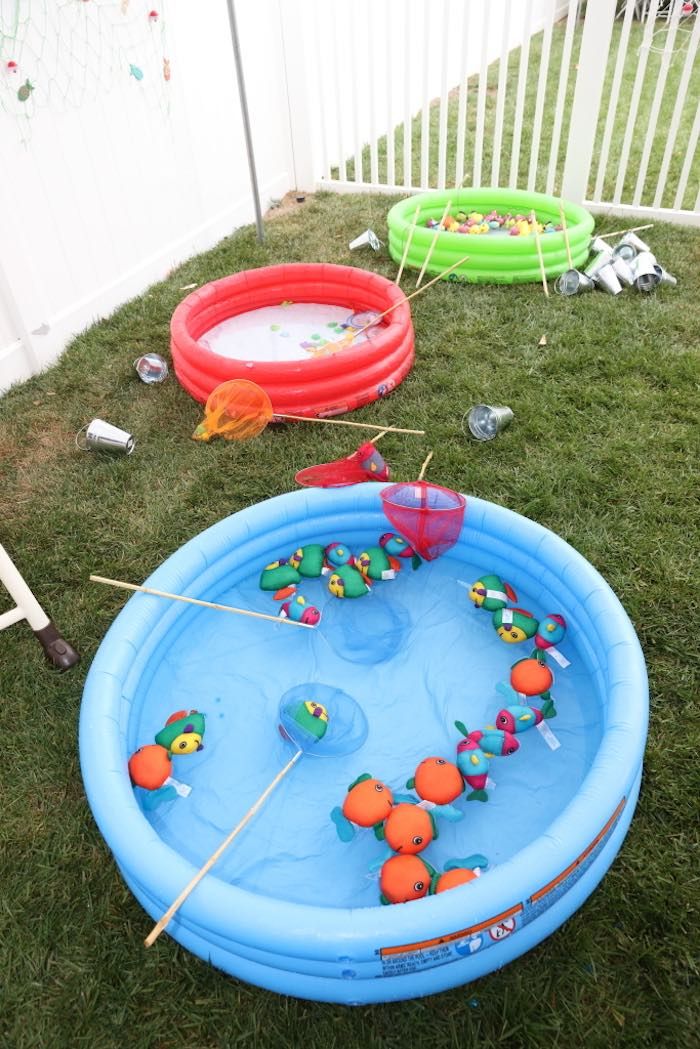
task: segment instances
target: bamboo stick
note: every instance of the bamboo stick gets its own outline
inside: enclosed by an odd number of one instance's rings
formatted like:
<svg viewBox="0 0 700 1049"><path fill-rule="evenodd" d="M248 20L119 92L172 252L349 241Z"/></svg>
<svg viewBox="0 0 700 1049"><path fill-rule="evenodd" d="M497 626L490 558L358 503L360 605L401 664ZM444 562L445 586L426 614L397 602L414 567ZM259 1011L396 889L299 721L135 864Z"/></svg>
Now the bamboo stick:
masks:
<svg viewBox="0 0 700 1049"><path fill-rule="evenodd" d="M180 907L194 889L214 865L235 838L262 806L265 801L288 772L292 769L304 752L300 748L285 767L280 771L226 838L204 864L186 886L157 923L144 941L145 947L150 947L160 935Z"/></svg>
<svg viewBox="0 0 700 1049"><path fill-rule="evenodd" d="M423 463L417 480L422 481L424 477L427 470L428 465L433 457L434 452L431 450Z"/></svg>
<svg viewBox="0 0 700 1049"><path fill-rule="evenodd" d="M570 270L574 268L573 265L568 230L563 202L560 200L559 205L560 221L564 238L568 264Z"/></svg>
<svg viewBox="0 0 700 1049"><path fill-rule="evenodd" d="M443 278L468 260L470 256L465 256L433 278L425 285L398 302L394 304L355 333L355 337L378 323L384 317L405 303L410 301L425 291L435 283Z"/></svg>
<svg viewBox="0 0 700 1049"><path fill-rule="evenodd" d="M385 432L424 435L426 431L422 430L394 427L386 427L381 424L360 423L355 421L330 418L323 418L312 416L307 416L295 415L284 413L284 414L273 412L273 420L279 420L279 419L317 423L328 423L366 429L371 429L375 431L382 430Z"/></svg>
<svg viewBox="0 0 700 1049"><path fill-rule="evenodd" d="M271 621L277 623L284 623L315 630L315 625L305 623L287 618L216 603L158 590L140 585L132 584L91 574L89 578L92 581L112 586L116 588L139 592L208 608Z"/></svg>
<svg viewBox="0 0 700 1049"><path fill-rule="evenodd" d="M416 283L417 289L420 285L436 245L438 236L444 229L444 223L452 205L452 201L448 200L440 222L435 230L434 236L426 255Z"/></svg>
<svg viewBox="0 0 700 1049"><path fill-rule="evenodd" d="M595 234L602 239L607 239L615 236L624 235L625 233L638 232L653 228L655 224L646 224L648 225L643 225L624 230L615 231L604 234Z"/></svg>
<svg viewBox="0 0 700 1049"><path fill-rule="evenodd" d="M419 204L416 208L403 253L398 273L394 284L399 285L407 257L415 230L419 214L421 209Z"/></svg>
<svg viewBox="0 0 700 1049"><path fill-rule="evenodd" d="M534 210L531 213L531 221L533 224L533 229L535 240L543 289L546 297L549 298L549 291L547 283L539 231L537 219Z"/></svg>

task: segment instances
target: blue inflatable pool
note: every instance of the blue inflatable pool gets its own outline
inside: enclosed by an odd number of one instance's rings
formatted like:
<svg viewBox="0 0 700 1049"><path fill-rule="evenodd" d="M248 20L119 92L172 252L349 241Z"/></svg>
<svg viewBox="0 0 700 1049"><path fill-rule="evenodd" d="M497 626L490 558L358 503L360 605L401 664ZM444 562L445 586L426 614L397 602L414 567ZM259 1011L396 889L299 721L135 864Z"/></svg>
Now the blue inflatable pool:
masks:
<svg viewBox="0 0 700 1049"><path fill-rule="evenodd" d="M459 542L444 556L412 572L409 562L394 579L376 583L367 597L342 601L331 596L323 579L305 581L302 591L324 614L317 630L298 629L135 594L106 635L87 678L80 718L80 757L86 793L97 823L129 887L151 917L157 920L293 753L276 729L281 696L304 681L340 688L360 705L369 724L366 742L352 754L324 758L305 755L172 919L166 931L189 950L236 977L291 996L354 1004L413 998L463 984L511 961L550 934L584 902L612 863L630 823L639 789L649 711L645 664L633 627L614 593L588 562L552 532L501 507L470 497ZM407 904L381 907L375 864L383 849L370 830L342 843L330 816L353 780L366 771L401 791L423 757L436 754L455 761L458 720L475 729L491 723L504 702L496 687L531 645L505 645L497 636L488 613L468 601L468 586L486 572L499 574L517 590L519 604L539 616L558 611L570 628L561 647L572 665L555 673L556 718L548 723L561 746L552 750L538 731L523 733L519 753L492 763L488 803L459 801L465 818L441 826L425 857L440 870L449 858L483 853L490 867L472 883ZM304 544L341 541L357 553L391 528L383 513L379 483L332 490L304 489L243 510L200 534L170 557L147 581L151 587L270 613L278 607L257 585L262 566ZM147 810L144 791L130 785L128 756L154 738L172 712L193 707L207 715L203 751L173 759L175 776L192 787L191 793Z"/></svg>

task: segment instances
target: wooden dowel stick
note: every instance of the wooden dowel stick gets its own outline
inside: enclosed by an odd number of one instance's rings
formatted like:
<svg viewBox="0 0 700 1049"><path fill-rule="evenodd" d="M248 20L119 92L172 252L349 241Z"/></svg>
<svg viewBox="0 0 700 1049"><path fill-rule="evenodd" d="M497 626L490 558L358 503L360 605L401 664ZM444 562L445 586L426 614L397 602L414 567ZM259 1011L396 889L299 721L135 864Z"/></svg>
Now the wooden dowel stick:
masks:
<svg viewBox="0 0 700 1049"><path fill-rule="evenodd" d="M414 233L421 208L419 204L416 208L402 256L399 270L394 284L399 285Z"/></svg>
<svg viewBox="0 0 700 1049"><path fill-rule="evenodd" d="M377 442L390 431L388 429L384 429L379 434L373 435L371 439L371 443L376 445Z"/></svg>
<svg viewBox="0 0 700 1049"><path fill-rule="evenodd" d="M426 255L416 283L417 289L420 285L436 245L438 236L444 229L444 223L451 207L452 201L448 200L440 222L435 230L434 236Z"/></svg>
<svg viewBox="0 0 700 1049"><path fill-rule="evenodd" d="M543 288L546 297L549 298L549 292L546 277L538 224L534 209L531 213L531 221L533 224L533 229L535 240Z"/></svg>
<svg viewBox="0 0 700 1049"><path fill-rule="evenodd" d="M271 621L277 623L284 623L314 629L314 625L286 618L192 598L185 596L158 590L140 585L132 584L91 574L89 578L92 581L112 586L116 588L145 593L151 595L218 610Z"/></svg>
<svg viewBox="0 0 700 1049"><path fill-rule="evenodd" d="M425 431L421 430L393 427L385 427L380 424L359 423L354 421L331 418L325 418L277 413L272 414L274 420L282 419L315 423L325 423L348 426L365 429L380 430L397 433L424 435Z"/></svg>
<svg viewBox="0 0 700 1049"><path fill-rule="evenodd" d="M643 225L624 230L615 231L604 234L595 234L602 239L607 239L615 236L622 235L626 233L642 231L653 228L654 224L646 224L648 225Z"/></svg>
<svg viewBox="0 0 700 1049"><path fill-rule="evenodd" d="M417 480L422 481L426 472L428 466L433 456L434 452L431 450L423 463Z"/></svg>
<svg viewBox="0 0 700 1049"><path fill-rule="evenodd" d="M570 270L574 268L573 265L569 238L564 206L562 201L560 200L559 205L560 221L564 238L568 264Z"/></svg>
<svg viewBox="0 0 700 1049"><path fill-rule="evenodd" d="M426 284L403 299L394 304L355 333L355 337L378 323L384 317L405 303L410 301L421 294L438 281L442 279L469 259L470 256L465 256L433 278Z"/></svg>
<svg viewBox="0 0 700 1049"><path fill-rule="evenodd" d="M282 779L294 766L303 754L303 750L298 750L289 762L277 775L247 812L241 820L199 870L160 919L146 938L144 943L147 948L152 945L193 890L210 870L235 838L257 812Z"/></svg>

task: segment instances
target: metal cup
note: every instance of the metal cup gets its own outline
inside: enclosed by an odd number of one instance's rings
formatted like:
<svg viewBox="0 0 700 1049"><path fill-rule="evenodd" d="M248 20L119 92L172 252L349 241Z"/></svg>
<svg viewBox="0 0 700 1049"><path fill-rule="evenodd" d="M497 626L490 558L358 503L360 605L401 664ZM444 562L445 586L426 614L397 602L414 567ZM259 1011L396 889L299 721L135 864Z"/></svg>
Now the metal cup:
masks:
<svg viewBox="0 0 700 1049"><path fill-rule="evenodd" d="M129 455L133 452L135 445L135 438L127 432L100 419L93 419L90 423L81 428L76 436L76 445L80 450L101 451L107 451L112 453ZM85 434L85 443L81 445L80 440L81 434Z"/></svg>
<svg viewBox="0 0 700 1049"><path fill-rule="evenodd" d="M659 278L659 285L677 286L677 278L672 275L657 263L654 268Z"/></svg>
<svg viewBox="0 0 700 1049"><path fill-rule="evenodd" d="M633 232L627 232L621 237L620 244L633 246L637 253L638 253L651 251L650 247Z"/></svg>
<svg viewBox="0 0 700 1049"><path fill-rule="evenodd" d="M513 411L508 407L497 407L480 404L470 409L462 418L462 428L465 433L469 432L476 440L485 441L493 439L508 426L513 417Z"/></svg>
<svg viewBox="0 0 700 1049"><path fill-rule="evenodd" d="M655 256L650 251L642 251L635 258L633 263L634 283L635 288L641 292L648 293L654 290L660 283L660 276L656 271L657 264Z"/></svg>
<svg viewBox="0 0 700 1049"><path fill-rule="evenodd" d="M376 235L371 229L367 230L349 243L349 249L353 250L367 246L370 246L377 253L381 248L381 243Z"/></svg>
<svg viewBox="0 0 700 1049"><path fill-rule="evenodd" d="M636 249L630 244L623 243L621 242L613 248L613 259L620 258L630 263L635 258L637 253Z"/></svg>
<svg viewBox="0 0 700 1049"><path fill-rule="evenodd" d="M611 265L621 284L626 287L631 287L634 282L634 273L630 264L627 260L620 256L613 255Z"/></svg>
<svg viewBox="0 0 700 1049"><path fill-rule="evenodd" d="M594 278L596 285L609 294L616 295L622 292L622 286L614 269L612 263L607 263L598 269L595 274Z"/></svg>
<svg viewBox="0 0 700 1049"><path fill-rule="evenodd" d="M594 286L593 280L576 269L570 269L563 273L555 280L554 287L555 291L560 294L566 296L570 296L584 292L593 290Z"/></svg>
<svg viewBox="0 0 700 1049"><path fill-rule="evenodd" d="M590 253L599 253L603 251L610 251L610 245L600 236L596 236L591 242L589 249Z"/></svg>
<svg viewBox="0 0 700 1049"><path fill-rule="evenodd" d="M598 271L605 266L610 264L612 260L612 252L607 245L605 249L597 253L593 260L588 264L583 273L595 281Z"/></svg>

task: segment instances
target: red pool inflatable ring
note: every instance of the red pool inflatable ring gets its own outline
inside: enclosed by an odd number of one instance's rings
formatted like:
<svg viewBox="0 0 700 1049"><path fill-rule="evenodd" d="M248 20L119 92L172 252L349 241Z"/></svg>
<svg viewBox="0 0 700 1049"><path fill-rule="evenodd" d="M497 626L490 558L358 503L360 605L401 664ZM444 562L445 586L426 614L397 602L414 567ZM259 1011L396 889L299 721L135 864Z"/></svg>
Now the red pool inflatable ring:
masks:
<svg viewBox="0 0 700 1049"><path fill-rule="evenodd" d="M319 303L346 307L353 313L370 310L381 312L405 298L403 292L393 283L380 275L358 268L327 264L287 264L246 271L209 283L186 297L175 310L171 322L171 352L178 381L195 399L204 403L213 389L225 380L245 378L265 388L276 412L314 416L328 416L352 410L388 394L403 380L412 367L414 356L414 336L409 305L405 302L385 318L371 340L353 343L343 350L321 357L280 361L237 359L214 353L198 341L219 323L246 312L283 303Z"/></svg>

